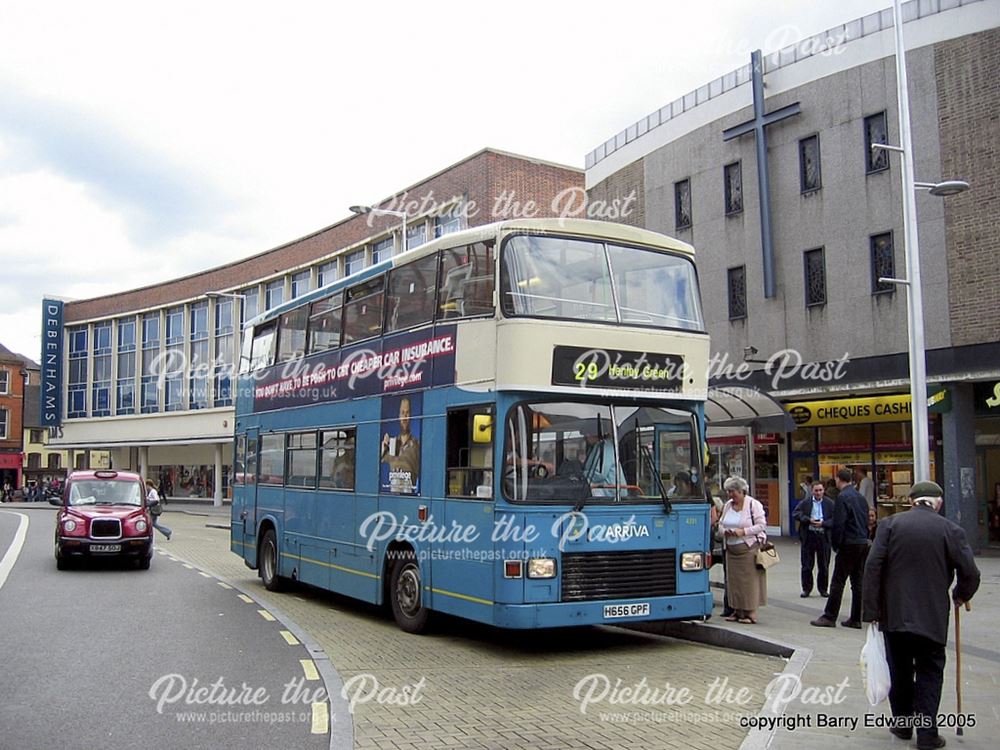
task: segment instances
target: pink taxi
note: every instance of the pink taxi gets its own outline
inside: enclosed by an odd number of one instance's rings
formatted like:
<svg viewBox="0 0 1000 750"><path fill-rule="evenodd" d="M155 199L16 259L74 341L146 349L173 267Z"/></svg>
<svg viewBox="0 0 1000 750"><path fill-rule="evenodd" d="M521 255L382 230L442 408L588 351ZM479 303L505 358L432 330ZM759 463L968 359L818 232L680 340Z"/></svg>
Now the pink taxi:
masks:
<svg viewBox="0 0 1000 750"><path fill-rule="evenodd" d="M65 483L61 497L53 497L49 501L60 508L56 516L55 543L55 558L59 570L66 570L72 560L103 558L122 558L133 561L139 569L149 569L152 553L152 523L146 505L144 484L140 476L134 473L110 470L74 471Z"/></svg>

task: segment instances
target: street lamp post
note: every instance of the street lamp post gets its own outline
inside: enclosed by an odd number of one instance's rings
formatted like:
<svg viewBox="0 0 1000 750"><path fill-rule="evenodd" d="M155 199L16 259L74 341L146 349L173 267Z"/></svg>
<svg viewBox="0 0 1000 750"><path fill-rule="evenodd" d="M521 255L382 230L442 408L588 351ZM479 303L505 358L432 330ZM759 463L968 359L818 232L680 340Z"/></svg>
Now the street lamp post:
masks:
<svg viewBox="0 0 1000 750"><path fill-rule="evenodd" d="M968 190L968 184L962 181L950 181L939 183L917 183L914 178L905 56L902 29L903 25L900 0L894 0L895 53L900 139L900 147L872 143L872 149L881 148L899 153L902 166L901 174L903 198L903 233L906 280L883 279L891 283L905 283L907 290L907 314L911 408L911 425L913 449L914 482L930 480L929 435L926 364L922 295L916 215L915 189L927 189L934 195L945 196Z"/></svg>
<svg viewBox="0 0 1000 750"><path fill-rule="evenodd" d="M407 251L407 222L408 216L406 212L387 209L383 209L371 206L364 206L356 205L348 207L351 212L360 215L364 215L370 213L377 215L384 215L395 216L401 218L402 222L401 253Z"/></svg>

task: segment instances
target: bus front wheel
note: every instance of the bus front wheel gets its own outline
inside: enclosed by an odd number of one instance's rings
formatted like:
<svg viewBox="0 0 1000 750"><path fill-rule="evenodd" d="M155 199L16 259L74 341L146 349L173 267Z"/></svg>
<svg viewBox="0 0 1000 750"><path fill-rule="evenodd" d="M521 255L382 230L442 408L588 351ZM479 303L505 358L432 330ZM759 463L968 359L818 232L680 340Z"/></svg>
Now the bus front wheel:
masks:
<svg viewBox="0 0 1000 750"><path fill-rule="evenodd" d="M278 566L278 548L274 529L268 529L265 533L260 545L259 556L259 568L262 581L266 589L270 591L280 591L283 587L284 580L277 574Z"/></svg>
<svg viewBox="0 0 1000 750"><path fill-rule="evenodd" d="M428 623L430 612L422 603L422 581L419 566L414 556L410 555L397 561L393 568L390 586L391 607L396 622L403 631L414 634L423 632Z"/></svg>

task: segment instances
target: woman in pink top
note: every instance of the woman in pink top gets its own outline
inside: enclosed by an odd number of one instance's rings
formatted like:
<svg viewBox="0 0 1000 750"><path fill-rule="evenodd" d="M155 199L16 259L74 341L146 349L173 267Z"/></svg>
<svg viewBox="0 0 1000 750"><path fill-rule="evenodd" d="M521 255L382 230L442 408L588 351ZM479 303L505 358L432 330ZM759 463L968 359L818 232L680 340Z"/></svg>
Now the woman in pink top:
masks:
<svg viewBox="0 0 1000 750"><path fill-rule="evenodd" d="M762 504L747 494L748 483L740 477L730 477L723 484L729 498L722 509L718 534L726 545L726 590L729 604L736 612L726 620L749 624L757 623L757 608L766 604L766 571L757 568L755 564L755 553L758 547L766 538L766 516Z"/></svg>

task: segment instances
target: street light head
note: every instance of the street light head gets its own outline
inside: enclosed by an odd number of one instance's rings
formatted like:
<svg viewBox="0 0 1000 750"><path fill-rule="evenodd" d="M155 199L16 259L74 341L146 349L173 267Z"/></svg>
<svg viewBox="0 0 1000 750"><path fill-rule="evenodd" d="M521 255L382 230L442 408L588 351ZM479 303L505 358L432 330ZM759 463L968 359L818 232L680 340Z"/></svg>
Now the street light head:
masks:
<svg viewBox="0 0 1000 750"><path fill-rule="evenodd" d="M969 190L970 186L966 181L960 180L947 180L935 184L929 188L930 194L939 197L946 197L955 195Z"/></svg>
<svg viewBox="0 0 1000 750"><path fill-rule="evenodd" d="M372 211L371 207L367 206L354 205L349 207L349 209L353 214L363 215Z"/></svg>

